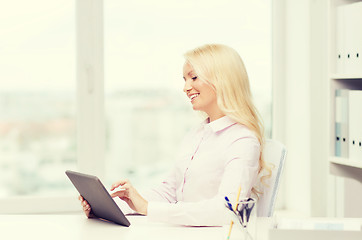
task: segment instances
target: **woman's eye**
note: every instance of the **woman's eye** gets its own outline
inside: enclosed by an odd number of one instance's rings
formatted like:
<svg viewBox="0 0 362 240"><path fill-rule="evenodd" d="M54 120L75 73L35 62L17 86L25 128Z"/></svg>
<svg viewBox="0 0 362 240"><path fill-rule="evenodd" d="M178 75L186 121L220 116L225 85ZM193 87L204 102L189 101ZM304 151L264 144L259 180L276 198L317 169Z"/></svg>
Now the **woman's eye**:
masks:
<svg viewBox="0 0 362 240"><path fill-rule="evenodd" d="M197 78L197 76L193 77L192 76L192 80L196 80Z"/></svg>

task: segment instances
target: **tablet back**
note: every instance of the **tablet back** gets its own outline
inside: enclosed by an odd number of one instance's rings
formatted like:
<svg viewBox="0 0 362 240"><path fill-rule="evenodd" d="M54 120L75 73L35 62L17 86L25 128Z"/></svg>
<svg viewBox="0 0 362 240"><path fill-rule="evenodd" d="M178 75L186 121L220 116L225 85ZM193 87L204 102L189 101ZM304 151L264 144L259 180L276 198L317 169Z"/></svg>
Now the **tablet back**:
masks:
<svg viewBox="0 0 362 240"><path fill-rule="evenodd" d="M125 226L131 226L129 222L110 195L101 182L96 176L89 175L68 170L65 173L69 178L78 191L83 197L90 205L93 213L96 217L111 221L118 224Z"/></svg>

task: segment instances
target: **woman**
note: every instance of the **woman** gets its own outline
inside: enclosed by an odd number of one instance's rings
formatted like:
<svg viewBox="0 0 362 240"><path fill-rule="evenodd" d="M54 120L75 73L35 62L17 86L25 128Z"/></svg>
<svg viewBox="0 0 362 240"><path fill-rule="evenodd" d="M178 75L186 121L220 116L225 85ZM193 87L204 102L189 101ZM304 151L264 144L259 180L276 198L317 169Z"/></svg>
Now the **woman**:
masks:
<svg viewBox="0 0 362 240"><path fill-rule="evenodd" d="M126 202L134 211L148 216L150 220L186 225L205 226L222 225L228 223L227 210L224 205L224 197L227 196L234 203L240 186L241 188L241 197L249 197L258 193L254 187L260 178L258 174L267 169L263 160L262 151L264 142L263 133L263 128L256 109L252 101L248 77L242 60L236 51L224 45L216 44L211 44L199 47L190 51L185 54L185 63L183 69L183 76L185 83L183 91L187 94L194 109L205 113L208 117L196 130L191 132L185 139L175 165L169 176L160 185L141 196L128 180L122 180L112 185L111 189L113 198L118 197ZM86 215L90 217L91 209L87 202L80 197Z"/></svg>

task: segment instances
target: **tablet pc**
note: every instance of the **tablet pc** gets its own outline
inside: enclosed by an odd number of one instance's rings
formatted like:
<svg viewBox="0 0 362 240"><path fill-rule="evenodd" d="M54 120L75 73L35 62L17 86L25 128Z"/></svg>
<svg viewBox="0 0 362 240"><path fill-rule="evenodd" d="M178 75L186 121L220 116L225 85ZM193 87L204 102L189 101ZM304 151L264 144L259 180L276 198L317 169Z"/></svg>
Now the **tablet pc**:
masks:
<svg viewBox="0 0 362 240"><path fill-rule="evenodd" d="M90 204L93 214L98 218L107 220L126 227L130 226L130 223L125 216L121 210L115 202L99 179L95 176L67 170L65 173L78 191L81 196Z"/></svg>

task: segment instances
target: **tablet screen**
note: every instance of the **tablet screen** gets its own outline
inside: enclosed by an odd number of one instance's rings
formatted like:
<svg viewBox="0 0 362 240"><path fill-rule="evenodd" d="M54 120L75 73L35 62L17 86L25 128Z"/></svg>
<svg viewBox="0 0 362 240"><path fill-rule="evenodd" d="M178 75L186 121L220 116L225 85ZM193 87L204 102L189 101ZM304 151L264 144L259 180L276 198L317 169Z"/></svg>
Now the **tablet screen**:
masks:
<svg viewBox="0 0 362 240"><path fill-rule="evenodd" d="M104 219L119 224L123 226L130 226L130 223L125 216L121 210L112 198L104 186L99 179L95 176L67 170L65 173L78 191L83 197L90 205L92 209L92 213L98 218Z"/></svg>

